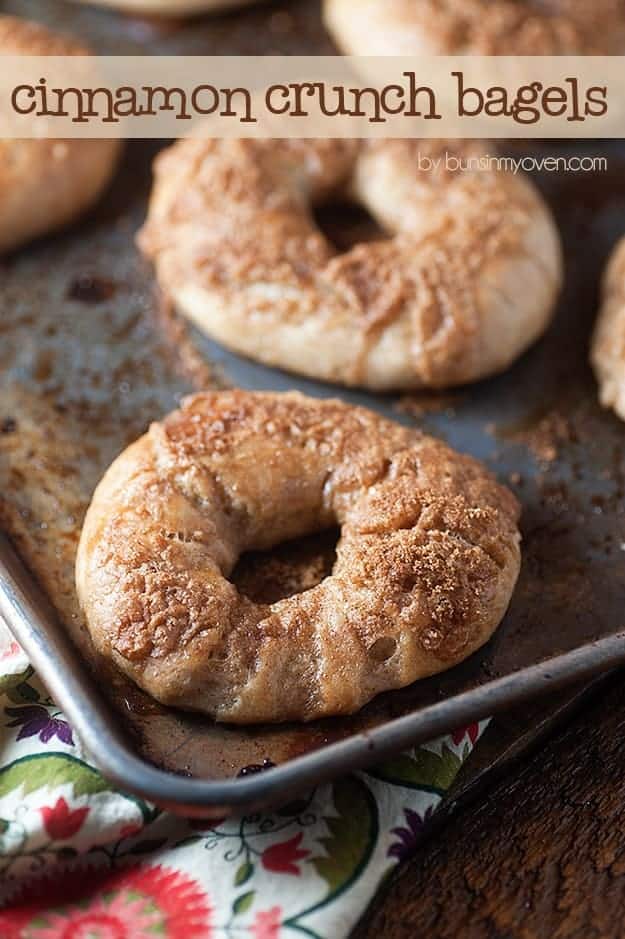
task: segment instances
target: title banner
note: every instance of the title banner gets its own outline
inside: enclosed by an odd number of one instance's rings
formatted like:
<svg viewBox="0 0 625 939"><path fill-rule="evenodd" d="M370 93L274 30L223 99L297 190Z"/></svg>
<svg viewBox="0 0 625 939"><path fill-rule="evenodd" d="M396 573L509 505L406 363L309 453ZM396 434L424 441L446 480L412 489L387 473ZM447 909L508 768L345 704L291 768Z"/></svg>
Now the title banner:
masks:
<svg viewBox="0 0 625 939"><path fill-rule="evenodd" d="M625 59L620 57L287 57L283 56L165 57L48 57L0 57L0 136L6 138L69 137L325 137L596 138L625 137Z"/></svg>

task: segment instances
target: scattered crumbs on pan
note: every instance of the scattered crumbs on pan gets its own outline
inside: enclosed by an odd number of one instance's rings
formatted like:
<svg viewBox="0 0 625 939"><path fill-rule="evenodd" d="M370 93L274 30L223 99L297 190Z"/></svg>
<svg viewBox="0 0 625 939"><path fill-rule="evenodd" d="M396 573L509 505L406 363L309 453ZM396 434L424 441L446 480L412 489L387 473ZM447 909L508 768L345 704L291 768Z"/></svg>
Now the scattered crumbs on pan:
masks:
<svg viewBox="0 0 625 939"><path fill-rule="evenodd" d="M561 514L570 508L570 494L569 489L565 482L561 480L552 481L545 478L544 474L538 474L537 479L537 483L543 506L547 507L557 514Z"/></svg>
<svg viewBox="0 0 625 939"><path fill-rule="evenodd" d="M413 393L401 396L394 405L394 409L398 412L407 415L416 419L420 419L427 415L445 412L451 417L455 416L461 398L459 394L424 392L422 393Z"/></svg>
<svg viewBox="0 0 625 939"><path fill-rule="evenodd" d="M13 433L17 430L17 421L11 417L7 417L0 420L0 434L7 435Z"/></svg>
<svg viewBox="0 0 625 939"><path fill-rule="evenodd" d="M485 429L492 436L496 436L526 446L538 462L544 464L551 464L559 458L563 446L578 443L579 438L572 421L556 408L545 413L535 420L527 421L520 424L507 427L491 424L487 425Z"/></svg>
<svg viewBox="0 0 625 939"><path fill-rule="evenodd" d="M55 351L51 348L41 348L36 355L33 364L33 377L35 381L43 383L47 382L53 377L55 361Z"/></svg>
<svg viewBox="0 0 625 939"><path fill-rule="evenodd" d="M480 669L488 680L496 679L500 673L486 660L482 660L480 663Z"/></svg>
<svg viewBox="0 0 625 939"><path fill-rule="evenodd" d="M521 473L517 472L511 472L508 478L510 485L516 487L522 487L524 484L524 479Z"/></svg>
<svg viewBox="0 0 625 939"><path fill-rule="evenodd" d="M70 283L67 290L67 299L88 304L97 304L112 299L116 293L117 287L114 281L92 274L81 274Z"/></svg>

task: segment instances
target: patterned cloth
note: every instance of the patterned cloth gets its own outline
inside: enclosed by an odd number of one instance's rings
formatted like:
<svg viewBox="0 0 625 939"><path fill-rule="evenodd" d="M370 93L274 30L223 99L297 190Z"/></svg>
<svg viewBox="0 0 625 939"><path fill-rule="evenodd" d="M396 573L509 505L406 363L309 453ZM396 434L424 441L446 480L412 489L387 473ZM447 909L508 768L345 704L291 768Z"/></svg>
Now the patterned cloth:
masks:
<svg viewBox="0 0 625 939"><path fill-rule="evenodd" d="M274 939L301 936L335 939L346 937L391 869L414 850L424 826L483 729L478 724L397 757L369 772L355 774L322 787L270 815L255 814L210 824L178 819L135 797L114 790L92 766L66 721L30 668L23 652L0 622L0 914L0 938L5 939L201 939Z"/></svg>

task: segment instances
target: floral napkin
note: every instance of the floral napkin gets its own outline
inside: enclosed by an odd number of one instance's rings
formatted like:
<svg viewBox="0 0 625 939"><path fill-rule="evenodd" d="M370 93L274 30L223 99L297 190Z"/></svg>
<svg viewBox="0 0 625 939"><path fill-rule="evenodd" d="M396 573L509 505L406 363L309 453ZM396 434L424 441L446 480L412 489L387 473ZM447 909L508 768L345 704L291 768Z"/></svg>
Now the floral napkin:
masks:
<svg viewBox="0 0 625 939"><path fill-rule="evenodd" d="M424 827L482 730L477 724L391 760L369 772L354 774L319 788L267 815L254 814L207 824L177 818L140 799L115 790L93 767L67 722L29 666L23 652L0 621L0 938L5 939L156 939L274 939L300 936L333 939L347 937L382 881L415 848Z"/></svg>

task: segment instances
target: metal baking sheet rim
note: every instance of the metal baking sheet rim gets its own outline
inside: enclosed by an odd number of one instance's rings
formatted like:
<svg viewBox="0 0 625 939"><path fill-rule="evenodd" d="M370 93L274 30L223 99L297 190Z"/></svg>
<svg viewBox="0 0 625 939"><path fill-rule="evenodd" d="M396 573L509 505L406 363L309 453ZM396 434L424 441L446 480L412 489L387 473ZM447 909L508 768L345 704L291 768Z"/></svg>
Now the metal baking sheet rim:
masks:
<svg viewBox="0 0 625 939"><path fill-rule="evenodd" d="M225 781L184 777L157 768L134 754L62 627L47 598L37 586L6 537L0 534L0 613L28 655L51 694L64 711L101 773L120 787L182 814L191 815L210 809L214 814L243 809L256 809L278 804L297 792L341 774L363 768L406 747L428 740L470 721L480 719L534 696L625 663L625 630L600 639L393 720L380 727L328 745L257 774Z"/></svg>

